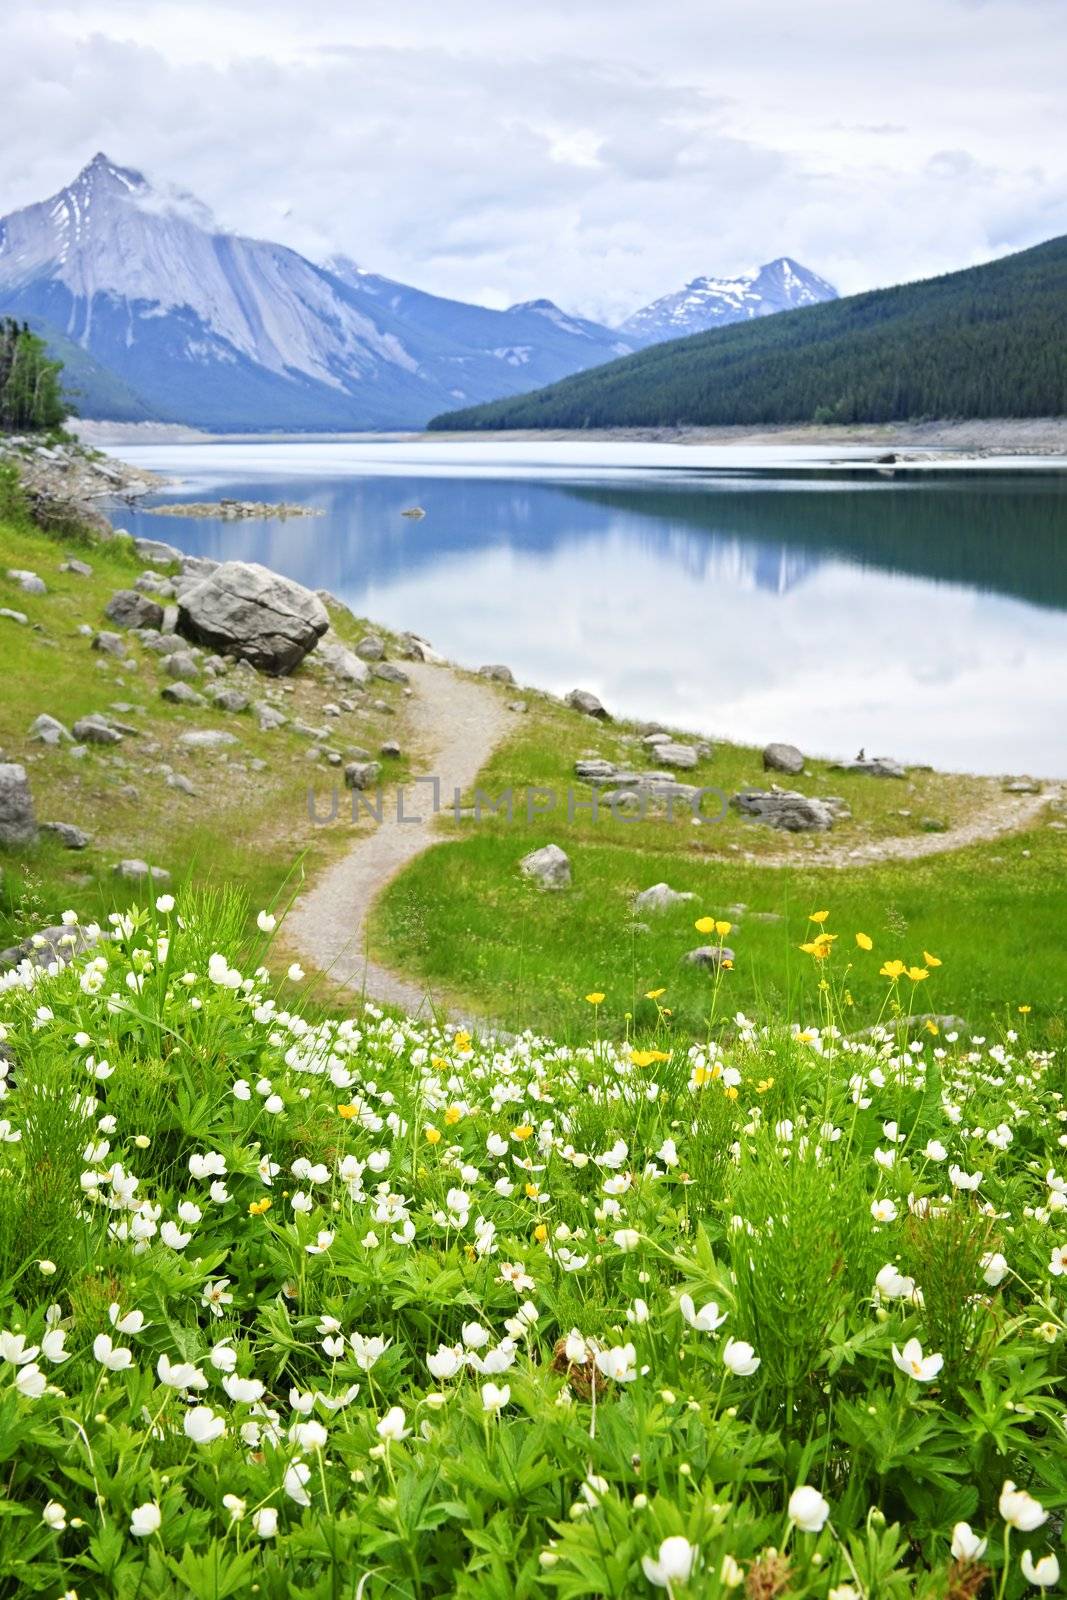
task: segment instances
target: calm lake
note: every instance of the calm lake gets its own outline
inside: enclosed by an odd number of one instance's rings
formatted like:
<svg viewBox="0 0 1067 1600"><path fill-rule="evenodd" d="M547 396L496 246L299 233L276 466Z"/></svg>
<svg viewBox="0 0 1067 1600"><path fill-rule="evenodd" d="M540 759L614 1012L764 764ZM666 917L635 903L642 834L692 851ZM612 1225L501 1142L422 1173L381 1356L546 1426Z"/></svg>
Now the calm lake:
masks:
<svg viewBox="0 0 1067 1600"><path fill-rule="evenodd" d="M394 629L411 629L463 665L506 662L520 681L558 692L585 686L616 712L753 743L782 738L817 754L852 756L858 748L949 769L1067 777L1067 477L1048 466L975 472L947 468L882 475L866 468L813 466L818 451L633 446L627 444L463 445L381 442L123 446L116 453L181 481L160 499L294 500L323 510L315 519L226 521L160 517L141 507L115 518L135 534L167 540L194 554L259 561L314 588L330 589L358 613ZM400 515L414 504L426 510L421 522Z"/></svg>

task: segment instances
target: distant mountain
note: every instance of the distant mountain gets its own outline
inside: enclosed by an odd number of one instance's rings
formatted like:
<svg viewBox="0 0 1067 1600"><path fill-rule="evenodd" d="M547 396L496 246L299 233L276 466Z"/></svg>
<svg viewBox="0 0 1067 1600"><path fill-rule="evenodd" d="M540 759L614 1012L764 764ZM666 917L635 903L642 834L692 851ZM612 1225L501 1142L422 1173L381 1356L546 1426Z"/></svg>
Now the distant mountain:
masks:
<svg viewBox="0 0 1067 1600"><path fill-rule="evenodd" d="M823 278L788 257L781 257L753 271L731 278L697 277L679 292L662 297L633 314L621 325L620 333L643 346L838 298L837 290Z"/></svg>
<svg viewBox="0 0 1067 1600"><path fill-rule="evenodd" d="M220 232L193 196L155 191L142 175L98 154L65 190L0 220L0 310L51 332L58 355L75 345L86 357L73 377L83 415L143 414L213 429L350 429L418 426L443 407L522 391L616 356L633 346L615 331L570 317L544 302L498 312L443 299L367 274L343 259L320 267L284 246Z"/></svg>
<svg viewBox="0 0 1067 1600"><path fill-rule="evenodd" d="M961 418L1060 415L1067 413L1067 240L1066 236L990 263L921 282L857 295L659 345L526 396L442 415L430 427L443 429L563 428L892 421L924 417Z"/></svg>

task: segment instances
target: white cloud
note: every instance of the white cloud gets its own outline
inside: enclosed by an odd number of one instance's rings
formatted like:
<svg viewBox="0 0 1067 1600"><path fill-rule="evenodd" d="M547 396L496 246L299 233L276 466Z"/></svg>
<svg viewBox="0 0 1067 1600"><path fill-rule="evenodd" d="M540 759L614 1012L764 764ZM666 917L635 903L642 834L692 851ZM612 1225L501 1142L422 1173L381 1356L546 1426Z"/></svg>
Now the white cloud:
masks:
<svg viewBox="0 0 1067 1600"><path fill-rule="evenodd" d="M303 8L268 0L23 0L6 16L0 212L54 192L97 150L199 194L226 226L277 239L317 256L341 249L369 267L443 293L500 304L544 294L590 314L617 317L703 271L732 271L788 251L849 290L942 271L1067 231L1067 159L1059 117L1067 38L1056 26L1059 0L898 0L892 12L847 0L662 0L655 12L637 0L542 0L521 10L483 0L322 0Z"/></svg>

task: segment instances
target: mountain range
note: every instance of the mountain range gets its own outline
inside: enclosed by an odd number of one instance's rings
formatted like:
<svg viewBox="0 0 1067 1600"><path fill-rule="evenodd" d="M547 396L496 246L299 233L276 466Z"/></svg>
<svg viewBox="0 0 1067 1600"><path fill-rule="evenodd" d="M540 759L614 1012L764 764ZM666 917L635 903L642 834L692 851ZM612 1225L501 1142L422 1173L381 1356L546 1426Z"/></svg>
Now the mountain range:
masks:
<svg viewBox="0 0 1067 1600"><path fill-rule="evenodd" d="M76 408L83 416L179 422L214 430L355 430L418 427L440 411L524 393L625 355L653 340L755 317L834 295L831 286L786 257L736 280L697 279L684 290L639 311L619 330L564 312L549 300L535 298L502 311L439 297L364 270L342 255L316 264L286 246L221 231L194 196L156 189L141 175L100 153L58 195L0 218L0 313L28 320L63 361Z"/></svg>
<svg viewBox="0 0 1067 1600"><path fill-rule="evenodd" d="M801 422L834 423L901 421L923 418L999 418L1067 415L1067 236L985 264L926 280L846 297L779 316L757 318L648 348L528 395L445 414L430 423L437 429L484 429L760 425Z"/></svg>

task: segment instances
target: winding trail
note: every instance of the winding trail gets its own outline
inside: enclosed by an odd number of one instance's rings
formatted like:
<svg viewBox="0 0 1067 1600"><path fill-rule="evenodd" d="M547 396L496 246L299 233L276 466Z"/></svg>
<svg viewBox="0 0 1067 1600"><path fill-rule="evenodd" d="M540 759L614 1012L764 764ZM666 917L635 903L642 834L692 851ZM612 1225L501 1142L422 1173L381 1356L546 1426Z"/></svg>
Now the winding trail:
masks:
<svg viewBox="0 0 1067 1600"><path fill-rule="evenodd" d="M409 980L367 958L367 915L380 892L413 859L437 841L429 787L411 785L405 803L423 820L398 824L386 809L386 821L359 839L342 859L326 869L294 903L284 923L287 940L306 960L336 983L352 988L377 1002L397 1005L413 1016L440 1005L423 984ZM451 804L453 789L467 790L514 720L494 687L458 675L449 666L404 662L414 693L409 705L408 733L418 762L417 774L439 778L441 807Z"/></svg>

